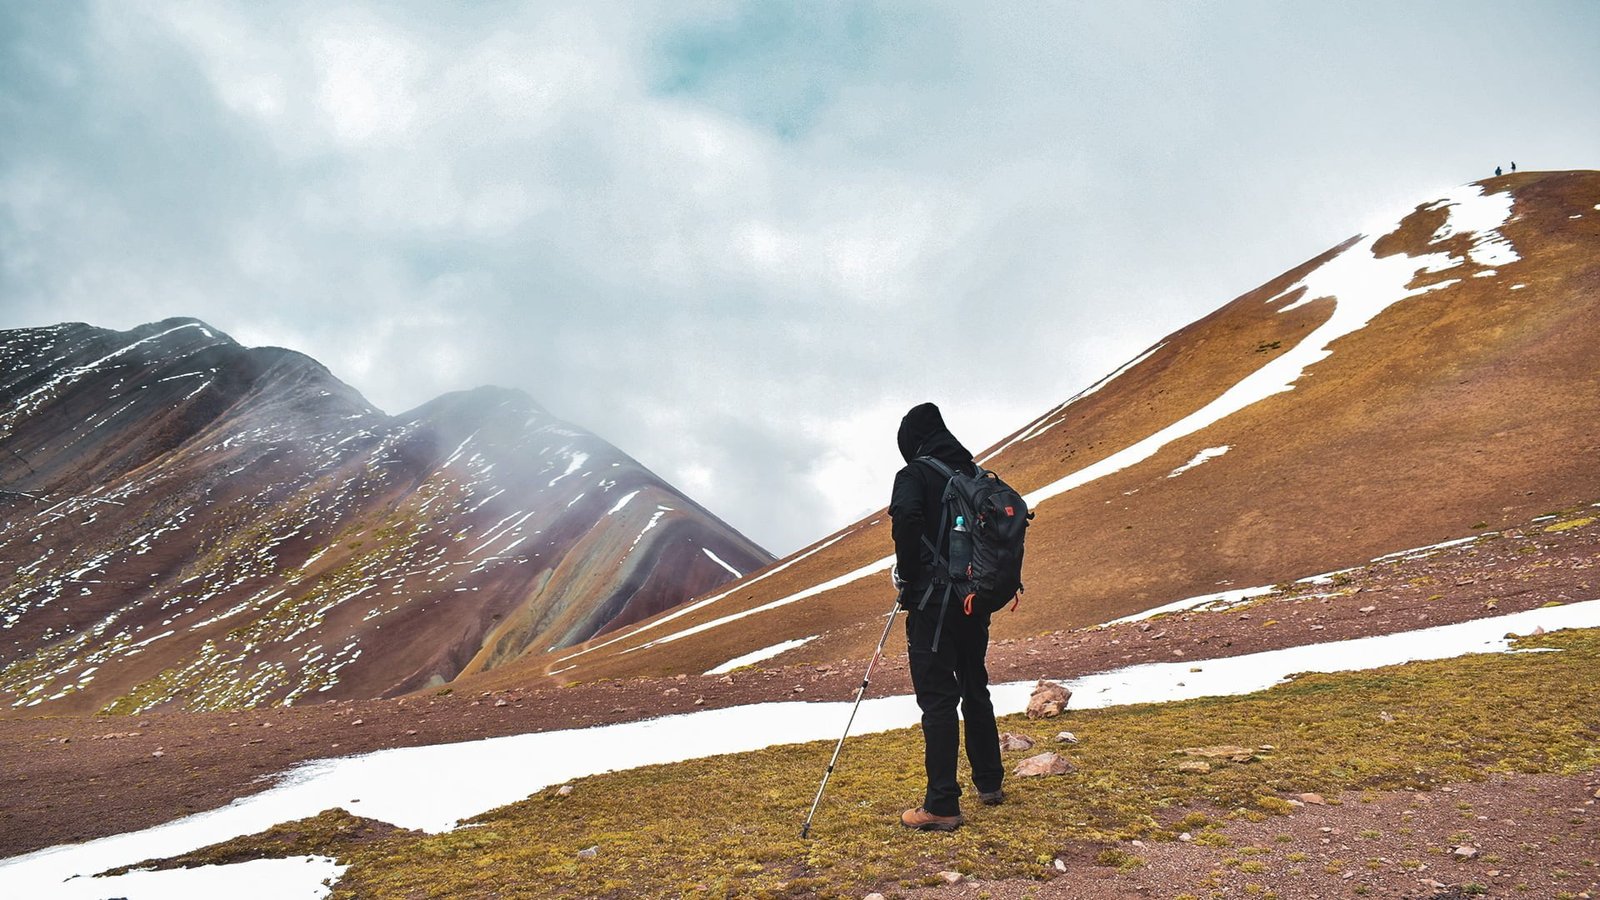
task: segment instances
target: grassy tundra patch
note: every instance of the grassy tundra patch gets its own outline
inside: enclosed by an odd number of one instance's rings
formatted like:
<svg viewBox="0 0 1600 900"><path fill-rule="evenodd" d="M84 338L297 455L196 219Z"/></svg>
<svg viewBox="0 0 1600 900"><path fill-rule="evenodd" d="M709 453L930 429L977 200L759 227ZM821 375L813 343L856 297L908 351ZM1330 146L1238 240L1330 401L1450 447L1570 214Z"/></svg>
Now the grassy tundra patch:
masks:
<svg viewBox="0 0 1600 900"><path fill-rule="evenodd" d="M825 741L595 776L577 782L570 797L548 791L477 817L453 833L401 836L322 850L350 864L333 897L859 897L868 890L916 886L940 870L953 869L981 878L1054 877L1053 858L1090 842L1113 846L1126 839L1170 840L1186 829L1223 846L1229 821L1294 813L1283 796L1313 790L1336 802L1340 791L1413 787L1478 779L1490 771L1567 772L1600 765L1600 629L1557 633L1522 642L1565 652L1474 656L1355 673L1312 675L1251 695L1068 713L1062 720L1003 719L1000 728L1031 735L1043 743L1069 725L1081 742L1066 749L1079 771L1063 777L1008 780L1006 805L984 808L967 795L968 826L951 835L918 834L898 827L898 812L921 801L921 737L914 728L850 739L808 842L797 835L833 743ZM1205 773L1180 769L1181 749L1226 745L1252 748L1246 762L1219 756ZM1007 754L1008 765L1039 750Z"/></svg>

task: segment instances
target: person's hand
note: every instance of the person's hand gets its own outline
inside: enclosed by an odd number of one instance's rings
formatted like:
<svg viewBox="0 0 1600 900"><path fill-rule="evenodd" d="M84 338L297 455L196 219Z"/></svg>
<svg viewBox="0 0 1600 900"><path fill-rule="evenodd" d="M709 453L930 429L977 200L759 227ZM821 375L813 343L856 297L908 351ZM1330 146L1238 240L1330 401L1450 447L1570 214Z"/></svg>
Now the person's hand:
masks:
<svg viewBox="0 0 1600 900"><path fill-rule="evenodd" d="M898 566L896 565L891 568L891 580L896 590L903 590L907 585L906 581L902 579L898 571Z"/></svg>

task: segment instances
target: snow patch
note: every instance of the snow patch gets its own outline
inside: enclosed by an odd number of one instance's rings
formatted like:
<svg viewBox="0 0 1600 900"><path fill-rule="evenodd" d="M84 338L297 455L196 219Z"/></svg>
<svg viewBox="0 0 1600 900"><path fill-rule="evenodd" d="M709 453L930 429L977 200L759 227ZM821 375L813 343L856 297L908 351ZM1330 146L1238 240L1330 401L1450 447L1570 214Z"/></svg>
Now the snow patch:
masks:
<svg viewBox="0 0 1600 900"><path fill-rule="evenodd" d="M741 578L743 574L734 568L708 548L702 548L703 553L714 562L729 572L735 578Z"/></svg>
<svg viewBox="0 0 1600 900"><path fill-rule="evenodd" d="M613 515L619 512L626 507L631 500L640 493L640 490L635 490L622 497L608 512L607 515Z"/></svg>
<svg viewBox="0 0 1600 900"><path fill-rule="evenodd" d="M670 507L663 506L659 506L653 514L643 529L630 546L630 550L637 547L647 533L655 527L666 513L672 511Z"/></svg>
<svg viewBox="0 0 1600 900"><path fill-rule="evenodd" d="M100 900L107 897L118 897L127 900L207 900L224 896L232 900L316 900L331 894L331 886L348 868L329 857L298 856L278 859L259 859L240 863L158 871L134 871L116 876L97 878L78 878L56 886L48 896L57 900Z"/></svg>
<svg viewBox="0 0 1600 900"><path fill-rule="evenodd" d="M578 471L586 463L589 458L589 454L579 451L575 451L570 455L568 465L565 471L554 479L547 483L547 487L552 487L560 481Z"/></svg>
<svg viewBox="0 0 1600 900"><path fill-rule="evenodd" d="M1188 462L1169 473L1167 477L1172 478L1179 476L1184 472L1208 461L1226 454L1232 448L1228 444L1216 447L1206 448L1199 451Z"/></svg>
<svg viewBox="0 0 1600 900"><path fill-rule="evenodd" d="M813 635L808 637L785 641L738 656L706 671L704 675L721 675L742 667L772 658L804 645L816 639L820 635Z"/></svg>
<svg viewBox="0 0 1600 900"><path fill-rule="evenodd" d="M1437 550L1469 543L1476 541L1484 535L1475 535L1467 537L1449 540L1434 544L1390 553L1373 558L1370 562L1377 563L1398 560L1412 559L1426 556Z"/></svg>
<svg viewBox="0 0 1600 900"><path fill-rule="evenodd" d="M1142 621L1164 614L1194 610L1214 611L1227 608L1274 591L1275 587L1271 585L1230 590L1181 599L1170 603L1109 621L1104 625L1115 625Z"/></svg>

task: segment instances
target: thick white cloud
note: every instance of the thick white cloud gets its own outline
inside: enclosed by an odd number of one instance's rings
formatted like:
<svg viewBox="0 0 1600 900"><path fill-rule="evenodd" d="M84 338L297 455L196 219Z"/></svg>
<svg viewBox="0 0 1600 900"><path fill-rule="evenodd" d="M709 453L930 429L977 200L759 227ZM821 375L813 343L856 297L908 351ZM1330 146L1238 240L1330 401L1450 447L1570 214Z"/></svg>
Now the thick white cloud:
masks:
<svg viewBox="0 0 1600 900"><path fill-rule="evenodd" d="M391 412L482 382L521 387L553 410L609 438L779 553L821 536L877 505L898 462L892 434L905 407L934 398L973 449L999 438L1177 327L1353 233L1369 214L1519 158L1524 168L1592 166L1598 73L1588 40L1600 15L1592 4L1315 6L1079 4L977 11L968 5L590 4L170 4L8 5L0 19L0 327L77 319L120 328L171 315L200 315L244 342L285 344L313 355ZM1024 366L954 378L949 363L977 321L1010 326Z"/></svg>

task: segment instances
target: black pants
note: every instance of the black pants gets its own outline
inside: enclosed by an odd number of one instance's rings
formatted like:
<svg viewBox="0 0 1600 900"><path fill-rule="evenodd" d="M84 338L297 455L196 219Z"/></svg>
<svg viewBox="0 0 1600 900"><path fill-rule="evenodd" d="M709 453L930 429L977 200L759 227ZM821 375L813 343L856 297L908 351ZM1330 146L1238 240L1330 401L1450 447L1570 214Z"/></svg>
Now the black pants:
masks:
<svg viewBox="0 0 1600 900"><path fill-rule="evenodd" d="M938 625L937 597L926 611L911 610L906 618L910 674L922 716L927 786L923 807L932 815L958 815L961 790L956 777L959 745L958 704L965 722L967 755L974 783L981 793L1000 789L1004 776L993 706L989 696L985 658L988 642L988 615L967 616L957 607L947 616L936 648L932 641Z"/></svg>

